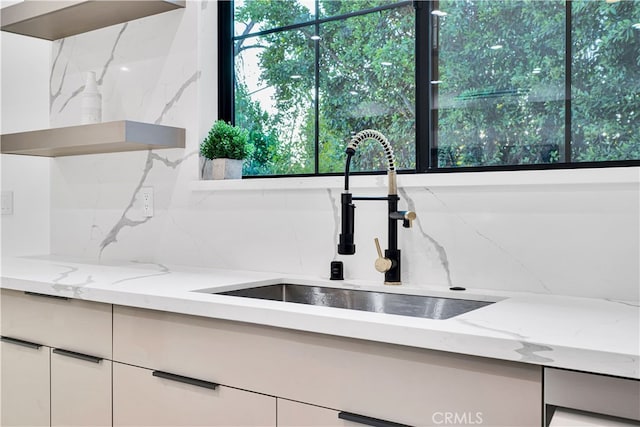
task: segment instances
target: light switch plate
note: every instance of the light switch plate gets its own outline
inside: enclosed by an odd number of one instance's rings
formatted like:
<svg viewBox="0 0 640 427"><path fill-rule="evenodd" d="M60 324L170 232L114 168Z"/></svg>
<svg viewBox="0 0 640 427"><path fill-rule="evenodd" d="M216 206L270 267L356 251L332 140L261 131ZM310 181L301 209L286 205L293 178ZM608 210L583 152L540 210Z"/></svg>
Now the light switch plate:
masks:
<svg viewBox="0 0 640 427"><path fill-rule="evenodd" d="M13 215L13 191L2 190L0 194L0 211L2 215Z"/></svg>

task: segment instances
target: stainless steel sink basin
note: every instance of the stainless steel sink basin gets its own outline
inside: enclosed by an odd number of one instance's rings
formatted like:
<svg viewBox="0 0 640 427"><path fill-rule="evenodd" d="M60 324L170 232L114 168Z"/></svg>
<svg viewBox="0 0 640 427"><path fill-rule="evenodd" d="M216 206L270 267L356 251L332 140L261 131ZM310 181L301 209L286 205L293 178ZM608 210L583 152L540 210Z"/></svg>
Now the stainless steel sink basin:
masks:
<svg viewBox="0 0 640 427"><path fill-rule="evenodd" d="M287 302L356 310L400 315L433 319L446 319L492 304L492 302L436 297L379 292L282 283L273 285L259 286L224 292L215 292L211 290L204 290L203 292L232 296Z"/></svg>

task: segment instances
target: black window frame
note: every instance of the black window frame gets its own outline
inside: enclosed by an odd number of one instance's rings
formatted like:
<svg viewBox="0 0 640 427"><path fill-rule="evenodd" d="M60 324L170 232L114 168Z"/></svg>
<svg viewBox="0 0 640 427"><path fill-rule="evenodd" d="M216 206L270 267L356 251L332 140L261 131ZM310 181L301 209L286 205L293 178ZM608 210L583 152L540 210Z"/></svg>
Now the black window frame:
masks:
<svg viewBox="0 0 640 427"><path fill-rule="evenodd" d="M563 156L564 162L552 163L449 167L438 167L438 151L434 144L437 136L434 124L438 110L432 109L433 87L428 83L431 79L418 78L417 76L432 75L432 67L437 66L437 62L432 60L433 27L431 11L438 8L439 0L407 0L333 17L321 18L317 17L314 21L290 25L251 34L251 36L315 25L334 20L345 19L381 10L413 4L415 12L415 130L415 145L416 165L414 170L398 170L399 173L412 174L504 171L627 167L640 166L640 159L587 162L571 162L572 124L571 110L572 58L572 0L565 0L565 140ZM233 124L235 120L234 100L235 84L234 49L234 0L218 1L218 117ZM335 176L343 173L318 173L319 149L317 122L315 138L314 173L278 175L248 176L245 178L265 178L315 176ZM382 171L352 172L361 175L377 175L387 173ZM318 80L318 55L316 49L316 83Z"/></svg>

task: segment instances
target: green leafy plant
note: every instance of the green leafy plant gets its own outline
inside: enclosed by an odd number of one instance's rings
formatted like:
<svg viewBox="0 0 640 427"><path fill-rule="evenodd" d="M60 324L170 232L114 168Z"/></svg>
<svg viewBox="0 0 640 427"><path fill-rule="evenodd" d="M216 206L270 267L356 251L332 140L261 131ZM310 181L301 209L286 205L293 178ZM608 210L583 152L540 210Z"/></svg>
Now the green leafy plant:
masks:
<svg viewBox="0 0 640 427"><path fill-rule="evenodd" d="M248 132L244 129L227 123L223 120L217 120L213 125L207 136L202 142L200 146L200 154L207 159L226 158L240 160L244 159L251 153L251 148L248 142Z"/></svg>

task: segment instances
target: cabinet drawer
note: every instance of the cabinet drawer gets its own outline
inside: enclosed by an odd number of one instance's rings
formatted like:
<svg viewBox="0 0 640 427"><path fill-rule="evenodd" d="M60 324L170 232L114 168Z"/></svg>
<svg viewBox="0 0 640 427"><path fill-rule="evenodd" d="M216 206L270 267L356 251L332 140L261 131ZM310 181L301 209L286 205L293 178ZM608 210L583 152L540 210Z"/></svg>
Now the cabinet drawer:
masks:
<svg viewBox="0 0 640 427"><path fill-rule="evenodd" d="M451 418L498 426L524 426L541 425L542 389L542 367L523 364L433 351L242 323L114 306L114 360L197 378L214 378L222 384L297 401L409 425L430 425Z"/></svg>
<svg viewBox="0 0 640 427"><path fill-rule="evenodd" d="M171 379L171 374L165 378L154 375L154 371L122 364L114 363L113 370L113 405L114 427L125 426L276 426L276 398L218 385L213 388L196 384L201 381L187 381Z"/></svg>
<svg viewBox="0 0 640 427"><path fill-rule="evenodd" d="M28 294L24 292L2 289L0 302L1 306L1 335L26 340L53 347L58 347L111 359L112 317L112 305L72 299L55 298Z"/></svg>
<svg viewBox="0 0 640 427"><path fill-rule="evenodd" d="M640 380L620 378L552 368L545 368L544 399L546 404L550 405L608 415L640 421Z"/></svg>

